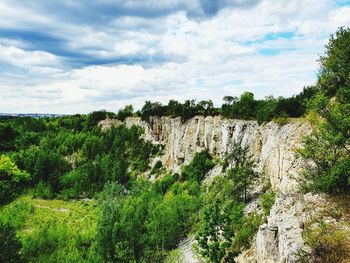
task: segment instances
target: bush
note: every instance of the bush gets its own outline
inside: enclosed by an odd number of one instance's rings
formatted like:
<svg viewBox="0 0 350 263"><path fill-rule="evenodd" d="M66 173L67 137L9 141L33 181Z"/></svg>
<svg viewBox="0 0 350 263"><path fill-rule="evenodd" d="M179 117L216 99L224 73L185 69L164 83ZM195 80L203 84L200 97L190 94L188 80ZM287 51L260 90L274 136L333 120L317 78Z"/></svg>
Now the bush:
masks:
<svg viewBox="0 0 350 263"><path fill-rule="evenodd" d="M33 195L35 198L52 199L54 196L54 194L50 185L48 185L41 181L41 183L40 181L36 187L35 187L33 191Z"/></svg>
<svg viewBox="0 0 350 263"><path fill-rule="evenodd" d="M162 162L159 160L158 160L153 167L150 173L151 174L157 174L161 171L162 167Z"/></svg>
<svg viewBox="0 0 350 263"><path fill-rule="evenodd" d="M0 155L0 205L8 202L15 198L19 193L25 186L30 179L29 173L20 170L12 160L8 157L4 155Z"/></svg>
<svg viewBox="0 0 350 263"><path fill-rule="evenodd" d="M227 250L225 256L223 260L225 262L229 262L228 260L233 258L239 255L242 250L249 248L254 236L257 232L264 219L262 215L258 215L257 213L253 213L243 217L234 227L235 234L232 240L231 246Z"/></svg>
<svg viewBox="0 0 350 263"><path fill-rule="evenodd" d="M287 116L287 115L284 114L284 115L274 118L273 121L274 122L280 127L285 125L288 124L289 120Z"/></svg>
<svg viewBox="0 0 350 263"><path fill-rule="evenodd" d="M9 263L16 263L23 262L23 261L20 254L21 244L17 237L16 238L16 233L15 229L11 225L0 222L0 241L1 239L0 246L0 262Z"/></svg>
<svg viewBox="0 0 350 263"><path fill-rule="evenodd" d="M267 217L270 213L270 211L275 202L276 196L274 192L273 191L269 191L261 195L260 196L259 198L260 204L264 211L264 213Z"/></svg>
<svg viewBox="0 0 350 263"><path fill-rule="evenodd" d="M128 117L129 117L133 116L134 112L133 106L131 105L126 105L124 108L119 110L117 114L117 118L121 121L123 121Z"/></svg>
<svg viewBox="0 0 350 263"><path fill-rule="evenodd" d="M300 262L316 262L329 263L344 262L350 258L350 238L347 231L341 229L335 226L330 224L326 224L321 221L316 226L312 225L307 229L305 230L303 234L306 245L311 248L311 252L302 252Z"/></svg>
<svg viewBox="0 0 350 263"><path fill-rule="evenodd" d="M212 158L207 150L204 150L204 151L197 153L189 164L183 167L181 171L181 178L184 180L194 180L198 182L199 183L204 179L207 172L215 166L215 164Z"/></svg>
<svg viewBox="0 0 350 263"><path fill-rule="evenodd" d="M9 204L2 208L0 215L0 222L13 226L16 229L20 229L20 228L24 223L27 217L34 213L34 206L28 202L20 199Z"/></svg>

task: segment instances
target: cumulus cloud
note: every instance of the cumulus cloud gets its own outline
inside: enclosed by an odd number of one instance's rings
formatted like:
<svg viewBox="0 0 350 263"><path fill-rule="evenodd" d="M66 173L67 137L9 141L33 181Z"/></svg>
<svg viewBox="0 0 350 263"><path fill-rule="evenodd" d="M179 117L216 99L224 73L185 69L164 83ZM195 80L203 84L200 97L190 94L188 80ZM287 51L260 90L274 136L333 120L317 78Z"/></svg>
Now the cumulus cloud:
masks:
<svg viewBox="0 0 350 263"><path fill-rule="evenodd" d="M166 102L170 99L211 99L218 105L224 95L238 95L246 90L252 91L260 98L268 95L285 96L296 94L306 85L312 84L316 79L318 54L322 53L328 38L338 27L350 25L350 4L328 0L296 0L290 1L254 0L138 1L100 0L88 4L84 1L34 1L4 0L0 5L0 91L0 112L42 112L65 113L87 112L103 108L115 111L126 104L133 103L139 108L146 99Z"/></svg>

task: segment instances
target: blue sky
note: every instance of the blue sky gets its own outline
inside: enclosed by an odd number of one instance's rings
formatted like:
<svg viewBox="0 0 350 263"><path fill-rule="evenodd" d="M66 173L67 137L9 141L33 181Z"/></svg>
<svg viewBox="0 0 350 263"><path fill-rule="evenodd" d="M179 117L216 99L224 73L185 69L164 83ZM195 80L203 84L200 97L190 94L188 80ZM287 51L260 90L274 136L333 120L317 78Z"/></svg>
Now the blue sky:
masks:
<svg viewBox="0 0 350 263"><path fill-rule="evenodd" d="M127 104L133 104L138 108L147 100L157 100L165 103L170 99L184 100L189 99L212 99L218 106L225 95L239 96L244 90L252 91L258 99L269 95L286 96L297 94L305 86L315 82L318 68L317 59L322 52L330 34L335 32L339 26L350 26L350 0L333 1L325 0L191 0L147 0L102 0L90 1L76 0L46 1L0 0L0 112L81 113L102 109L115 111Z"/></svg>

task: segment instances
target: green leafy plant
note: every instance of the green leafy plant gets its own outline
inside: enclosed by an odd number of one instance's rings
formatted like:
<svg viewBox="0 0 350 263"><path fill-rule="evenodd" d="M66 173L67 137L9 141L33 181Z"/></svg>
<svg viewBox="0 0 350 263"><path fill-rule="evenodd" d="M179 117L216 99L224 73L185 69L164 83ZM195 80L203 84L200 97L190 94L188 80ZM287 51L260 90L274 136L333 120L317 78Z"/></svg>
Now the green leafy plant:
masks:
<svg viewBox="0 0 350 263"><path fill-rule="evenodd" d="M0 205L8 202L15 198L19 193L26 185L30 180L30 174L25 171L20 170L16 165L9 157L5 155L1 155L0 158Z"/></svg>

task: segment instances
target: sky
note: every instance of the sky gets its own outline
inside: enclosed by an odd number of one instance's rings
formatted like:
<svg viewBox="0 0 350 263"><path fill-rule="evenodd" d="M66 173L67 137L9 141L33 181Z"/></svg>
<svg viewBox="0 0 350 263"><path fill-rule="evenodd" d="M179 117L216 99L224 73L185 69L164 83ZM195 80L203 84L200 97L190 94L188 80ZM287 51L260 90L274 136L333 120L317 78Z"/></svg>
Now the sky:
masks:
<svg viewBox="0 0 350 263"><path fill-rule="evenodd" d="M169 99L183 101L187 99L212 99L215 105L221 105L223 96L238 96L245 91L252 91L257 99L267 96L290 96L298 93L306 86L316 82L318 70L318 57L323 54L330 35L342 26L350 26L350 0L147 0L68 0L52 1L0 0L0 112L13 113L85 113L102 109L114 112L128 104L133 104L136 109L141 108L145 100L167 103Z"/></svg>

